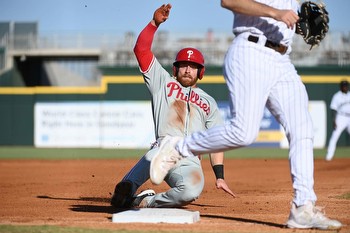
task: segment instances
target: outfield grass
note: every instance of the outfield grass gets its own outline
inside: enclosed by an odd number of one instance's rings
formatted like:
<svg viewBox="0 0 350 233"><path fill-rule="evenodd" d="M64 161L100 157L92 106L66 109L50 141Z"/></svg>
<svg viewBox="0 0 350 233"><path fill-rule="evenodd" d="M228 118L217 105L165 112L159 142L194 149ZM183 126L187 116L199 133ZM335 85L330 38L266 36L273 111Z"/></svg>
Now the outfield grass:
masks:
<svg viewBox="0 0 350 233"><path fill-rule="evenodd" d="M123 233L171 233L169 232L176 233L194 233L194 231L190 231L178 230L174 229L170 231L170 230L165 231L155 230L142 231L141 229L140 231L134 230L123 230L117 229L119 230L103 229L95 229L85 228L71 227L49 226L46 225L42 226L22 226L4 225L0 225L0 232L3 233L116 233L114 232ZM238 233L240 232L234 231L227 231L227 233ZM197 231L195 232L201 233L205 233L205 231ZM213 232L209 230L208 230L208 232Z"/></svg>
<svg viewBox="0 0 350 233"><path fill-rule="evenodd" d="M3 233L110 233L114 232L123 233L145 233L145 231L134 231L120 230L98 229L81 228L75 227L71 227L49 226L46 225L42 226L22 226L4 225L0 225L0 232ZM159 233L161 231L147 231L147 233L151 233L155 232Z"/></svg>
<svg viewBox="0 0 350 233"><path fill-rule="evenodd" d="M90 148L92 149L84 148L45 148L23 147L13 147L8 146L4 147L0 147L0 159L111 159L140 158L148 149L108 149ZM239 159L246 158L288 158L288 149L270 148L260 148L248 147L246 148L242 148L225 152L225 158L235 158ZM336 151L335 158L350 158L350 147L339 147ZM314 152L315 158L323 158L326 154L326 149L315 149Z"/></svg>
<svg viewBox="0 0 350 233"><path fill-rule="evenodd" d="M98 233L110 233L114 231L102 229L104 230L98 229L99 230L93 229L87 229L71 227L67 227L49 226L46 225L42 226L21 226L5 225L1 225L0 228L0 232L3 233ZM120 231L122 233L127 231ZM132 232L127 232L130 233Z"/></svg>
<svg viewBox="0 0 350 233"><path fill-rule="evenodd" d="M45 148L23 147L0 147L0 159L103 159L116 158L120 159L127 158L138 158L144 154L148 150L144 149L110 149L88 148Z"/></svg>

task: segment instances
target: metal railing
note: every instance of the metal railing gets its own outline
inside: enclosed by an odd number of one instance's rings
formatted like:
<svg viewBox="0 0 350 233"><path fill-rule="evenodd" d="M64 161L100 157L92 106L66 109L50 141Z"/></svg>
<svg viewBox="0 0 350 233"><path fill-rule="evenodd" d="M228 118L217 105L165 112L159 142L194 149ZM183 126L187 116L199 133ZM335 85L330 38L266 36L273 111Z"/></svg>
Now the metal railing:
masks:
<svg viewBox="0 0 350 233"><path fill-rule="evenodd" d="M99 64L114 66L135 66L137 63L133 53L133 47L136 40L135 33L128 32L123 35L93 34L64 34L36 35L28 34L30 35L11 37L10 35L6 35L0 38L0 47L4 48L6 52L16 51L20 50L24 53L30 51L42 51L52 49L70 49L74 51L89 49L99 49L101 53ZM166 65L172 63L177 51L183 47L188 46L193 46L199 48L205 55L207 65L222 65L224 55L233 38L231 33L221 33L216 34L202 33L192 34L170 33L166 31L161 31L156 34L153 46L153 51L162 62ZM293 45L293 51L291 55L292 61L297 65L314 65L327 64L350 65L350 32L346 34L330 32L322 42L320 46L311 50L311 52L300 36L296 36ZM5 60L4 56L1 60Z"/></svg>

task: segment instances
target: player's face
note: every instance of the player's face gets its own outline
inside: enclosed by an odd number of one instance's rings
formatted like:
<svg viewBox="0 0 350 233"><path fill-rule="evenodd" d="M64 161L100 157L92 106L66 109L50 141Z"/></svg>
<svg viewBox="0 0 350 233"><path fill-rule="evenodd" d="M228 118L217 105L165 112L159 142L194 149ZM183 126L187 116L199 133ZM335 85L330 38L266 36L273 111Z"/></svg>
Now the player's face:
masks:
<svg viewBox="0 0 350 233"><path fill-rule="evenodd" d="M343 93L347 93L349 89L349 86L347 85L343 85L341 86L341 90Z"/></svg>
<svg viewBox="0 0 350 233"><path fill-rule="evenodd" d="M177 79L179 81L182 86L187 87L196 85L197 80L198 68L199 68L198 65L192 62L181 62L179 63Z"/></svg>

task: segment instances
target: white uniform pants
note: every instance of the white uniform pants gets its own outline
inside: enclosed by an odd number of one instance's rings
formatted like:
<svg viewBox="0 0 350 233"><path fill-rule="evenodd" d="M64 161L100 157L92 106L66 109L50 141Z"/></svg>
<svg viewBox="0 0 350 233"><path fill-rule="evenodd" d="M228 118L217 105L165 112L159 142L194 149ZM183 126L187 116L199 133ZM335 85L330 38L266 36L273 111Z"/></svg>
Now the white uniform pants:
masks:
<svg viewBox="0 0 350 233"><path fill-rule="evenodd" d="M312 121L308 109L308 97L305 87L290 60L288 55L282 55L272 49L247 41L247 34L235 38L225 57L224 74L229 91L233 118L229 124L213 128L206 131L195 133L179 142L178 149L184 156L229 150L249 145L255 140L258 134L265 104L284 128L288 139L290 148L289 155L291 174L294 191L294 203L298 206L305 204L309 200L315 202L316 198L313 187L314 183L313 174L314 169L313 156L313 130Z"/></svg>
<svg viewBox="0 0 350 233"><path fill-rule="evenodd" d="M336 122L336 129L333 130L331 137L329 141L328 149L327 151L326 160L331 161L334 156L335 151L337 142L342 132L347 128L347 131L349 135L350 133L350 116L346 116L339 114L338 113L335 120Z"/></svg>

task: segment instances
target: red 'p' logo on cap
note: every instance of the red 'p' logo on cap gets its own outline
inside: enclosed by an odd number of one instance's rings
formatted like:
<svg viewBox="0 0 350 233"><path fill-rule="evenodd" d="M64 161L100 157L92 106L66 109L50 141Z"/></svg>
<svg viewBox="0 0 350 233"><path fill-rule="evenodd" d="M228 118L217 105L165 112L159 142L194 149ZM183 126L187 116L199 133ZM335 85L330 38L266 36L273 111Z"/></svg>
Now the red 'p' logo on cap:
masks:
<svg viewBox="0 0 350 233"><path fill-rule="evenodd" d="M194 52L192 50L189 50L187 51L188 57L189 60L192 54L193 55Z"/></svg>

